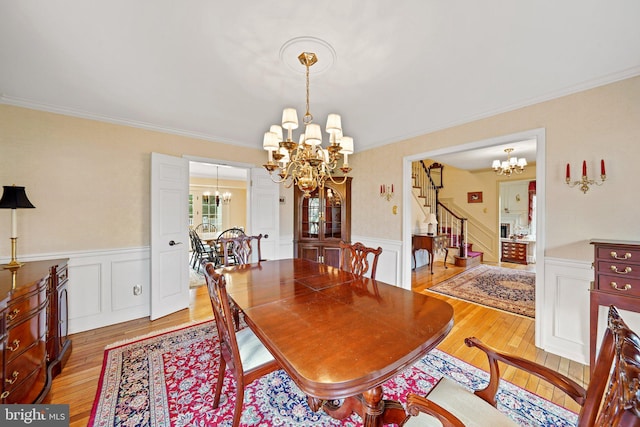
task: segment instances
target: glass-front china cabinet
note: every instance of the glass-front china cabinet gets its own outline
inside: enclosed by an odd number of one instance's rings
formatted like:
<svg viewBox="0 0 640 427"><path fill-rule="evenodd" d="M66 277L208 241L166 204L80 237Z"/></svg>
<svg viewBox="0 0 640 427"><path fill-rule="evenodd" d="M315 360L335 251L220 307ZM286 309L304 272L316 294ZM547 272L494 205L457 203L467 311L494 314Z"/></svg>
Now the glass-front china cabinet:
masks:
<svg viewBox="0 0 640 427"><path fill-rule="evenodd" d="M339 266L339 241L350 243L351 233L351 176L342 184L336 184L328 181L322 189L318 188L310 193L310 197L305 198L304 193L296 187L294 193L295 197L294 220L294 253L295 257L313 260L337 267Z"/></svg>

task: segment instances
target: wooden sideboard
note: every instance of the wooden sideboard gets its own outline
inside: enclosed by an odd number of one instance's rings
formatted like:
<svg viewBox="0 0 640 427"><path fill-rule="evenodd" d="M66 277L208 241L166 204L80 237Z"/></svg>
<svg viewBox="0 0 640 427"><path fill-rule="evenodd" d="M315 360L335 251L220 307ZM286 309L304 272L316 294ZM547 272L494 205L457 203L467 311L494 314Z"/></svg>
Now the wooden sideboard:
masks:
<svg viewBox="0 0 640 427"><path fill-rule="evenodd" d="M429 253L430 272L433 274L434 254L435 253L441 250L445 250L444 264L444 268L447 269L446 261L448 254L448 248L447 246L448 236L444 234L439 235L415 234L412 237L412 252L414 263L414 269L417 264L415 255L416 251L423 249Z"/></svg>
<svg viewBox="0 0 640 427"><path fill-rule="evenodd" d="M592 371L595 365L596 351L596 344L598 340L598 312L601 305L613 305L620 309L635 312L640 312L640 242L632 241L593 239L590 243L594 245L594 260L595 278L590 293L590 364Z"/></svg>
<svg viewBox="0 0 640 427"><path fill-rule="evenodd" d="M523 264L527 264L527 254L528 248L526 243L519 242L515 241L511 241L503 240L501 243L501 262L509 262Z"/></svg>
<svg viewBox="0 0 640 427"><path fill-rule="evenodd" d="M0 269L0 364L0 404L17 403L41 403L50 389L53 377L59 373L70 354L71 344L67 332L68 321L67 312L67 259L29 262L18 268Z"/></svg>

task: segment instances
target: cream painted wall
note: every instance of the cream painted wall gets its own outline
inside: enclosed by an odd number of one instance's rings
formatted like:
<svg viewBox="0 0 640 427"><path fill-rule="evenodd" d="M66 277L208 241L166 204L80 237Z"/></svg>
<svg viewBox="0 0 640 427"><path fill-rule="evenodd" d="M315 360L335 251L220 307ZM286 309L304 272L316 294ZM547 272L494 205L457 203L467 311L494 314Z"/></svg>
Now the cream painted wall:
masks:
<svg viewBox="0 0 640 427"><path fill-rule="evenodd" d="M402 161L405 156L538 128L546 128L546 218L542 225L546 234L546 256L583 260L592 259L592 249L587 243L591 237L640 239L637 220L640 208L636 200L635 183L640 182L640 170L635 163L640 154L640 76L608 85L358 153L350 157L353 173L352 234L393 241L402 240ZM4 105L0 105L0 185L24 185L36 209L18 211L18 253L28 254L148 246L149 242L149 199L150 151L178 156L189 155L256 164L264 163L264 151L239 147L157 132ZM565 164L570 161L575 171L584 158L592 171L602 157L607 161L608 180L604 186L594 188L585 195L575 188L571 189L564 184ZM10 214L0 212L0 257L9 257ZM393 183L397 194L389 203L379 196L379 185ZM292 210L290 190L281 189L281 194L289 195L281 211L286 219ZM292 235L292 223L281 221L281 236Z"/></svg>
<svg viewBox="0 0 640 427"><path fill-rule="evenodd" d="M54 114L0 104L0 185L25 185L29 199L37 208L18 211L18 255L149 246L150 153L153 151L176 156L189 155L262 165L264 159L263 150L245 148L135 128ZM0 212L0 257L9 257L10 216L8 212Z"/></svg>
<svg viewBox="0 0 640 427"><path fill-rule="evenodd" d="M352 156L351 163L354 170L352 228L354 234L400 241L402 233L400 195L402 191L402 159L407 156L539 128L546 128L546 217L541 226L546 234L545 256L588 261L593 258L593 249L587 242L593 237L640 240L640 231L636 219L640 214L640 206L637 201L637 184L640 180L640 170L635 163L640 156L640 76L629 79L439 131L358 153ZM594 187L586 194L567 186L564 181L566 163L571 162L573 169L577 171L582 160L586 160L590 171L597 171L600 159L607 161L607 182L601 187ZM379 197L377 190L382 183L395 184L397 197L390 204ZM399 206L398 214L394 215L391 210L393 203Z"/></svg>

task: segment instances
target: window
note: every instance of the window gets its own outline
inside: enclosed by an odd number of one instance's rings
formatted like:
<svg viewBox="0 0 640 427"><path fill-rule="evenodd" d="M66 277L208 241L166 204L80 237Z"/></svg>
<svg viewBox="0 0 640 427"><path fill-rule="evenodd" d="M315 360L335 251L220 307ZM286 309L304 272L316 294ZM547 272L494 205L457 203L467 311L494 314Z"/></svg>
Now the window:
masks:
<svg viewBox="0 0 640 427"><path fill-rule="evenodd" d="M216 196L212 195L202 195L202 222L204 231L221 230L222 222L222 212L220 208L219 203L216 203Z"/></svg>
<svg viewBox="0 0 640 427"><path fill-rule="evenodd" d="M193 227L193 195L191 194L189 194L189 211L188 215L189 226L192 227Z"/></svg>

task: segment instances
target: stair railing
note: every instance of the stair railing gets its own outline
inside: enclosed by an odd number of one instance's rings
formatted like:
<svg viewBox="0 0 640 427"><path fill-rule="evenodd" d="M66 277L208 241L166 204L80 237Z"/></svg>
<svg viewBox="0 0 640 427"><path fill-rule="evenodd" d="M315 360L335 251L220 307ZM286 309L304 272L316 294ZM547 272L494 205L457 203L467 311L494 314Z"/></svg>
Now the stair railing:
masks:
<svg viewBox="0 0 640 427"><path fill-rule="evenodd" d="M414 186L420 189L420 195L425 201L425 206L428 206L436 215L438 223L437 228L438 234L445 234L449 236L449 247L455 247L459 249L459 256L463 258L467 258L467 243L468 239L466 223L467 219L458 215L439 201L439 191L443 185L437 185L432 178L430 171L434 164L427 167L424 161L412 162L412 174L414 181ZM441 173L442 168L439 164Z"/></svg>

